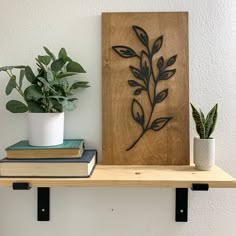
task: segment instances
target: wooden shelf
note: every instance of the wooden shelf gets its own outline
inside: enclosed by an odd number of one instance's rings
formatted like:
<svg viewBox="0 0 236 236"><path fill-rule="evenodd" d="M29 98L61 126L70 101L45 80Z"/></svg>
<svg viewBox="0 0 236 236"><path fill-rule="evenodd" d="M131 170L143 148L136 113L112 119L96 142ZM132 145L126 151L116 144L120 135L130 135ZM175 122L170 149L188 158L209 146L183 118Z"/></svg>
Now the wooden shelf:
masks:
<svg viewBox="0 0 236 236"><path fill-rule="evenodd" d="M12 187L12 182L27 182L32 187L152 187L175 188L191 188L193 184L200 184L205 183L209 185L209 188L236 188L236 180L220 168L216 166L210 171L198 171L192 166L158 166L152 165L138 166L128 165L124 166L112 165L97 165L92 176L89 178L4 178L0 178L0 187Z"/></svg>

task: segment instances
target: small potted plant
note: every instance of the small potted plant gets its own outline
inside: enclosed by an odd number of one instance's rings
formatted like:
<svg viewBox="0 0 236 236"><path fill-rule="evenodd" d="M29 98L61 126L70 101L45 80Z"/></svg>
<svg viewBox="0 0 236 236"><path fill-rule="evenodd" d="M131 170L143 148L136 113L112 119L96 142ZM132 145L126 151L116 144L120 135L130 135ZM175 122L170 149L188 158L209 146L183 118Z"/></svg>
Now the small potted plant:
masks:
<svg viewBox="0 0 236 236"><path fill-rule="evenodd" d="M218 104L215 105L205 117L202 111L200 110L198 111L191 103L192 111L193 119L194 119L196 126L196 130L199 136L194 138L194 162L196 169L201 170L209 170L214 166L215 162L215 139L211 137L215 127L217 119L217 112Z"/></svg>
<svg viewBox="0 0 236 236"><path fill-rule="evenodd" d="M30 66L6 66L0 68L0 72L6 72L9 77L9 81L6 87L6 95L9 95L14 89L18 92L22 98L22 101L14 100L7 101L6 109L13 113L21 113L28 112L29 124L29 143L34 146L48 146L57 145L63 143L64 133L64 111L72 111L76 108L76 104L73 102L78 99L73 96L75 91L81 88L87 88L89 86L87 81L73 81L71 77L85 72L82 66L77 62L71 59L64 48L61 48L57 58L48 48L44 47L46 55L41 55L36 58L37 73L34 73ZM28 85L22 85L25 77L28 81ZM19 73L18 80L15 72L16 70L20 70Z"/></svg>

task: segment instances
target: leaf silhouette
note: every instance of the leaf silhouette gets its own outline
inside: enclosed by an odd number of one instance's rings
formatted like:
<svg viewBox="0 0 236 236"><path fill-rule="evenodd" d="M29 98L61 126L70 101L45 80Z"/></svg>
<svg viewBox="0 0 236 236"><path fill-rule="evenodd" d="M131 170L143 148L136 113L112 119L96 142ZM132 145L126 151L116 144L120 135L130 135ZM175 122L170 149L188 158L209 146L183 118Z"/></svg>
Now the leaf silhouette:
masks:
<svg viewBox="0 0 236 236"><path fill-rule="evenodd" d="M139 88L134 91L134 95L138 95L144 90L146 89L140 88Z"/></svg>
<svg viewBox="0 0 236 236"><path fill-rule="evenodd" d="M145 31L145 30L138 26L134 25L132 27L134 30L137 36L142 43L147 47L148 47L149 43L149 38L146 32Z"/></svg>
<svg viewBox="0 0 236 236"><path fill-rule="evenodd" d="M168 95L168 89L166 89L162 91L156 95L155 99L155 103L159 103L163 101Z"/></svg>
<svg viewBox="0 0 236 236"><path fill-rule="evenodd" d="M168 59L167 66L170 66L174 64L176 60L177 56L178 55L176 55L172 56L169 60Z"/></svg>
<svg viewBox="0 0 236 236"><path fill-rule="evenodd" d="M139 84L137 81L133 80L128 80L128 84L132 87L136 87L139 86L143 87L143 85Z"/></svg>
<svg viewBox="0 0 236 236"><path fill-rule="evenodd" d="M150 64L148 56L145 51L142 51L141 56L140 65L141 71L145 78L149 79L150 73L151 72L150 68Z"/></svg>
<svg viewBox="0 0 236 236"><path fill-rule="evenodd" d="M162 80L166 80L169 79L176 73L176 69L172 69L174 70L167 70L163 72L160 74L160 78L158 79Z"/></svg>
<svg viewBox="0 0 236 236"><path fill-rule="evenodd" d="M165 127L168 122L173 118L171 117L161 117L163 118L158 118L153 121L151 126L150 128L154 131L158 131Z"/></svg>
<svg viewBox="0 0 236 236"><path fill-rule="evenodd" d="M126 46L112 46L112 49L119 55L124 58L129 58L137 56L136 52L133 49Z"/></svg>
<svg viewBox="0 0 236 236"><path fill-rule="evenodd" d="M130 66L131 71L134 76L138 79L143 80L144 78L144 77L139 69L132 66Z"/></svg>
<svg viewBox="0 0 236 236"><path fill-rule="evenodd" d="M143 127L145 122L144 113L144 111L140 103L135 99L133 99L131 107L132 115L133 119L139 124Z"/></svg>
<svg viewBox="0 0 236 236"><path fill-rule="evenodd" d="M155 41L152 48L152 55L153 55L159 51L162 45L163 39L163 35L159 37L155 40Z"/></svg>
<svg viewBox="0 0 236 236"><path fill-rule="evenodd" d="M164 58L162 56L158 59L157 66L159 69L160 71L164 65Z"/></svg>

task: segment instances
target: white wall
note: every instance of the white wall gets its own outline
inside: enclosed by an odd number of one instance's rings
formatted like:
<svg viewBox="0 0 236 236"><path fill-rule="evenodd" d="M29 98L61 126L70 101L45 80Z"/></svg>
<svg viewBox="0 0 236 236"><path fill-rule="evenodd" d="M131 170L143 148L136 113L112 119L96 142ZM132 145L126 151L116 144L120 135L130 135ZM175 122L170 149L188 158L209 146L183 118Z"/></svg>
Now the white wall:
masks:
<svg viewBox="0 0 236 236"><path fill-rule="evenodd" d="M101 43L101 13L118 11L122 12L143 11L189 11L190 65L190 100L195 104L201 106L204 111L209 110L215 103L219 102L219 118L215 135L217 142L216 150L217 154L217 164L236 177L236 110L235 45L236 39L233 43L233 0L122 0L105 0L101 1L87 0L43 0L39 1L31 0L0 0L0 65L17 64L32 64L34 56L42 53L42 46L45 45L55 51L64 46L73 57L79 60L88 72L85 77L91 82L92 88L81 92L78 108L75 112L66 114L65 132L67 138L78 137L85 137L88 147L97 148L101 154ZM32 236L63 236L88 235L115 236L126 235L133 236L154 235L162 235L231 236L236 236L236 190L222 189L212 189L208 192L190 192L189 201L189 223L175 223L174 218L174 189L169 189L82 188L52 189L51 204L51 222L36 222L36 190L24 191L14 191L10 189L0 189L0 236L13 236L17 235ZM0 112L0 155L5 156L4 148L9 145L21 139L27 138L27 120L25 114L14 115L5 110L5 104L8 99L4 93L7 80L1 76L0 97L1 101ZM191 141L194 134L193 124L191 120Z"/></svg>

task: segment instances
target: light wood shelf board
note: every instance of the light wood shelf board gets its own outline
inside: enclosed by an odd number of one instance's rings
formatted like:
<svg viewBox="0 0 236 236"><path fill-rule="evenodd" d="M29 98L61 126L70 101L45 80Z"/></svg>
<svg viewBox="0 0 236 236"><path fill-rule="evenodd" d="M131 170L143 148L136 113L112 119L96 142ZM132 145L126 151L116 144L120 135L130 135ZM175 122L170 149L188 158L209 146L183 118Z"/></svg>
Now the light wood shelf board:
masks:
<svg viewBox="0 0 236 236"><path fill-rule="evenodd" d="M230 175L220 168L216 166L210 171L198 171L192 166L168 166L146 165L101 165L97 165L92 176L89 178L20 178L0 178L0 187L11 187L13 182L28 182L31 187L150 187L173 188L191 188L193 183L208 183L210 188L236 188L236 180Z"/></svg>

